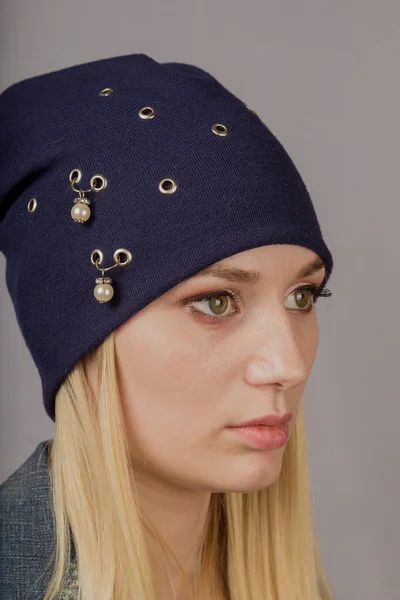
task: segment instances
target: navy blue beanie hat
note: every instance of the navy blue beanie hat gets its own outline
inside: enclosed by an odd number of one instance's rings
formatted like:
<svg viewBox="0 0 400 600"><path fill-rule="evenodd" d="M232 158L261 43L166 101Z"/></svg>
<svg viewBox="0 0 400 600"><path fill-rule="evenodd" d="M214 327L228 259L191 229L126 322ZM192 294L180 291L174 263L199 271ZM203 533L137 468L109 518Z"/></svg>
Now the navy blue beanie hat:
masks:
<svg viewBox="0 0 400 600"><path fill-rule="evenodd" d="M0 96L0 249L6 257L6 280L21 331L41 377L45 410L55 422L55 394L67 374L84 355L101 343L108 335L153 300L204 267L249 248L272 244L293 244L311 249L325 261L326 283L333 268L332 255L325 245L310 196L290 156L254 111L202 68L180 63L160 63L144 54L133 54L98 60L33 77L11 85Z"/></svg>

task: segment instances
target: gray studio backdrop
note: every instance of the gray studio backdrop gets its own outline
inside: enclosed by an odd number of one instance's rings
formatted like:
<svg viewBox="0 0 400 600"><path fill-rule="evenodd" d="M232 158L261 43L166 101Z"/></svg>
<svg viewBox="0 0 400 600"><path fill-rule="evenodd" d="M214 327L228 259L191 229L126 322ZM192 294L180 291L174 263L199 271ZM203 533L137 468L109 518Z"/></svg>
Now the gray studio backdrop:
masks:
<svg viewBox="0 0 400 600"><path fill-rule="evenodd" d="M306 389L306 410L316 527L326 569L337 600L400 600L400 587L398 574L400 553L398 435L400 411L399 384L399 277L400 69L400 5L398 0L267 0L242 3L237 0L186 0L108 1L0 0L0 89L26 77L91 60L141 51L160 61L176 61L193 63L210 71L255 110L288 149L312 194L325 238L335 257L335 270L329 283L333 296L319 303L320 346ZM42 408L40 379L19 331L5 282L5 260L0 254L0 349L1 445L0 478L1 482L31 454L38 442L53 436L53 424Z"/></svg>

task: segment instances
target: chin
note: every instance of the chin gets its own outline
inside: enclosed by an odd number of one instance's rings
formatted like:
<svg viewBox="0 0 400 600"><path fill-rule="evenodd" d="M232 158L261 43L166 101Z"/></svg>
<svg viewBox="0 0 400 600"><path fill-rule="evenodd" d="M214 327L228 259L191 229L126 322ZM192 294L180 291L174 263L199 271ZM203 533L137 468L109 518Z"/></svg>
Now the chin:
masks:
<svg viewBox="0 0 400 600"><path fill-rule="evenodd" d="M282 459L283 453L281 452L278 457L272 458L271 453L267 460L265 460L265 453L261 461L259 456L254 456L244 464L246 462L243 456L240 464L233 465L231 469L226 469L223 477L218 477L218 481L215 486L214 492L235 492L246 493L252 491L257 491L272 486L279 479L282 469Z"/></svg>

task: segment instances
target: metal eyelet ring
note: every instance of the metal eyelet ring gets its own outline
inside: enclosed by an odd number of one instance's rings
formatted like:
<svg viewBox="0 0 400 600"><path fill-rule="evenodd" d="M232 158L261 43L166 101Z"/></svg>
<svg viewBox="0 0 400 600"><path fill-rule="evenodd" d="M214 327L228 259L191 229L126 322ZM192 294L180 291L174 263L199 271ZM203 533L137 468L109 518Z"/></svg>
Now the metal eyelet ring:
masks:
<svg viewBox="0 0 400 600"><path fill-rule="evenodd" d="M31 198L28 203L28 204L27 208L29 213L31 213L35 211L37 207L37 202L36 198Z"/></svg>
<svg viewBox="0 0 400 600"><path fill-rule="evenodd" d="M98 95L101 96L110 96L113 92L114 90L111 88L104 88L104 89L100 91Z"/></svg>
<svg viewBox="0 0 400 600"><path fill-rule="evenodd" d="M80 169L76 168L71 171L69 175L69 179L71 183L77 183L81 180L82 176L82 171L81 173Z"/></svg>
<svg viewBox="0 0 400 600"><path fill-rule="evenodd" d="M141 118L144 119L149 119L154 117L156 112L154 108L149 106L145 106L140 109L138 113Z"/></svg>
<svg viewBox="0 0 400 600"><path fill-rule="evenodd" d="M91 256L91 261L94 266L99 265L101 265L103 262L104 257L102 251L98 249L96 249L92 251Z"/></svg>
<svg viewBox="0 0 400 600"><path fill-rule="evenodd" d="M122 266L124 266L130 263L132 259L132 255L131 252L123 248L120 248L115 251L113 255L114 261ZM125 260L121 260L120 257L121 255L125 255Z"/></svg>
<svg viewBox="0 0 400 600"><path fill-rule="evenodd" d="M245 107L254 114L256 115L256 113L254 109L250 106L248 104L244 103Z"/></svg>
<svg viewBox="0 0 400 600"><path fill-rule="evenodd" d="M159 184L159 189L162 193L167 194L171 194L175 192L177 188L177 184L176 183L173 179L169 178L164 178Z"/></svg>
<svg viewBox="0 0 400 600"><path fill-rule="evenodd" d="M102 191L107 185L107 179L102 175L97 174L92 177L90 181L90 185L92 190L98 192Z"/></svg>
<svg viewBox="0 0 400 600"><path fill-rule="evenodd" d="M212 125L212 131L216 134L222 136L226 136L228 133L228 129L225 125L218 123Z"/></svg>

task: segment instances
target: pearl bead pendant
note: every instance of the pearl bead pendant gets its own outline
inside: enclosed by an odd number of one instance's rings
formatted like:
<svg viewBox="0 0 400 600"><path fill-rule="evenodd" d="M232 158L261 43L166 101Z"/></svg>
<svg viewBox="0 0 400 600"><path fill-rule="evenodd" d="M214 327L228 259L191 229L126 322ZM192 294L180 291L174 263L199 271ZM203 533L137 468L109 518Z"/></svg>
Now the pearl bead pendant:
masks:
<svg viewBox="0 0 400 600"><path fill-rule="evenodd" d="M74 204L71 211L71 215L74 221L79 223L83 223L87 221L90 217L91 213L89 206L90 202L87 198L83 197L79 197L74 200Z"/></svg>
<svg viewBox="0 0 400 600"><path fill-rule="evenodd" d="M107 302L111 300L114 294L114 289L111 284L112 279L107 277L100 277L96 279L96 286L94 289L94 295L97 301L101 303Z"/></svg>

